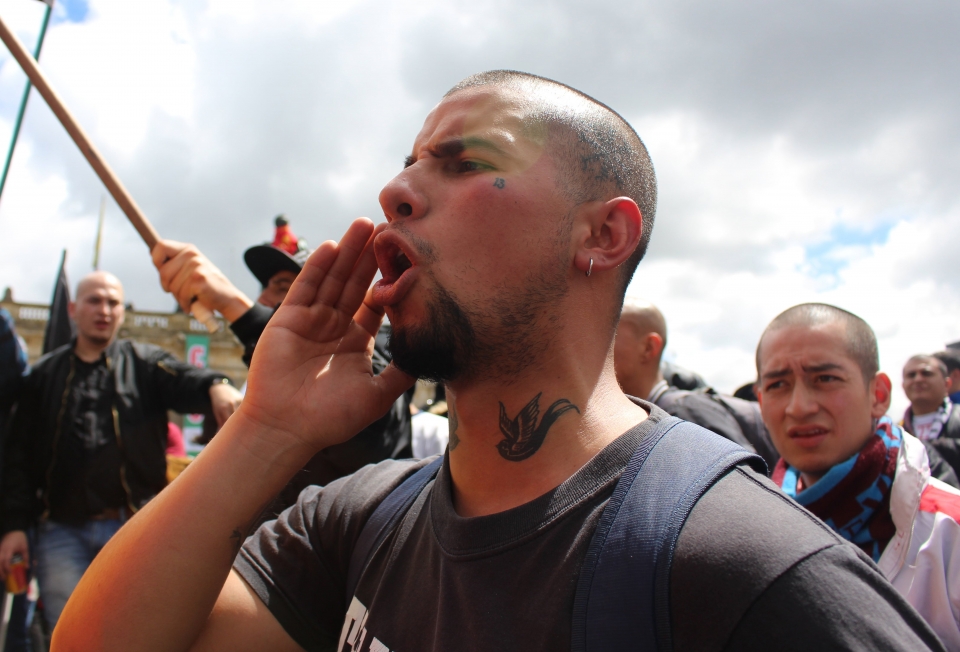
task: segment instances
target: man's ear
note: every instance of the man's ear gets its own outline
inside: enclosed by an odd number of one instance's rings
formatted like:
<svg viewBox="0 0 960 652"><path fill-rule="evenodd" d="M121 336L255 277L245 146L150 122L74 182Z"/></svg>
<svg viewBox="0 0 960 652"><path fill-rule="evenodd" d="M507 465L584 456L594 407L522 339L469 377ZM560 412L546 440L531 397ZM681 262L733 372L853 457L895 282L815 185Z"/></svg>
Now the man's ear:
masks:
<svg viewBox="0 0 960 652"><path fill-rule="evenodd" d="M68 315L71 320L75 321L76 307L76 302L70 300L67 307Z"/></svg>
<svg viewBox="0 0 960 652"><path fill-rule="evenodd" d="M636 203L628 197L619 197L602 203L590 204L585 217L589 231L576 252L574 262L575 266L585 273L591 269L591 260L593 261L591 273L605 271L616 268L631 256L639 243L643 220L641 213Z"/></svg>
<svg viewBox="0 0 960 652"><path fill-rule="evenodd" d="M949 374L945 379L945 384L946 390L947 390L949 394L951 390L953 385L953 380L952 378Z"/></svg>
<svg viewBox="0 0 960 652"><path fill-rule="evenodd" d="M883 417L889 409L891 401L891 395L892 383L889 377L883 372L878 372L871 383L869 390L871 394L872 403L871 408L871 417L876 418Z"/></svg>
<svg viewBox="0 0 960 652"><path fill-rule="evenodd" d="M645 337L645 348L644 353L645 361L655 361L660 359L664 346L663 338L657 332L650 332Z"/></svg>

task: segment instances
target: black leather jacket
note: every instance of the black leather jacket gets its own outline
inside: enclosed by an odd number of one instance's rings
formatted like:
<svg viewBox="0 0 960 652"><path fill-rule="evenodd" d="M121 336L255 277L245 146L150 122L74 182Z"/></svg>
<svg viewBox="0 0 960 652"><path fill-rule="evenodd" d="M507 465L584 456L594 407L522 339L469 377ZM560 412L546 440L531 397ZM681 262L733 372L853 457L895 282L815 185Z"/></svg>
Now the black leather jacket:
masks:
<svg viewBox="0 0 960 652"><path fill-rule="evenodd" d="M723 436L751 451L758 453L768 465L768 473L772 471L780 457L764 424L757 404L730 396L722 395L709 388L690 391L669 387L656 396L654 402L671 415L692 422Z"/></svg>
<svg viewBox="0 0 960 652"><path fill-rule="evenodd" d="M187 365L157 346L118 339L105 350L108 366L114 373L113 411L115 432L122 457L121 478L130 511L135 512L166 485L167 410L192 414L210 409L209 388L214 381L225 378L224 374ZM4 460L2 503L4 532L25 529L50 507L46 501L58 479L53 473L62 423L68 423L69 390L76 361L73 342L55 350L40 359L26 379L12 422Z"/></svg>

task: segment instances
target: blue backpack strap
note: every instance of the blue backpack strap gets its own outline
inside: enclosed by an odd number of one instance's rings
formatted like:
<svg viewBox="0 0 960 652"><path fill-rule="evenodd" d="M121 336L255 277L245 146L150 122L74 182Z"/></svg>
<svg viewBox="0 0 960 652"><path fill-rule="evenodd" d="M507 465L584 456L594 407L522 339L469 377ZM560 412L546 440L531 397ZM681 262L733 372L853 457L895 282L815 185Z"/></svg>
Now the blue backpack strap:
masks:
<svg viewBox="0 0 960 652"><path fill-rule="evenodd" d="M428 483L434 479L442 465L444 457L440 456L432 462L424 466L404 481L383 500L365 524L355 545L349 563L346 591L346 604L348 609L361 575L372 555L382 542L395 528Z"/></svg>
<svg viewBox="0 0 960 652"><path fill-rule="evenodd" d="M602 515L587 552L579 577L573 612L572 647L573 652L597 652L609 650L672 650L669 598L670 567L680 530L696 502L714 482L735 466L747 462L765 472L765 465L761 458L726 439L694 424L669 417L641 442L622 475Z"/></svg>

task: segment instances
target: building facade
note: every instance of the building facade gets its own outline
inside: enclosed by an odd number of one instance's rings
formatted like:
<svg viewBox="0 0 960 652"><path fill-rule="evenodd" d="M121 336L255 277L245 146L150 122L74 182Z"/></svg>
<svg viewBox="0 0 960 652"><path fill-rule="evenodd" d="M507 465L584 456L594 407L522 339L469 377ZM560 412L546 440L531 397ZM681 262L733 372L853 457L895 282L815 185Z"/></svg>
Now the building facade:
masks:
<svg viewBox="0 0 960 652"><path fill-rule="evenodd" d="M178 358L200 366L207 366L225 374L239 387L246 381L247 369L241 359L243 348L222 318L217 318L221 328L215 333L209 333L204 325L188 315L180 313L168 313L127 310L124 323L119 332L119 337L154 344L168 351ZM49 307L43 304L21 303L12 300L11 293L7 292L0 303L13 317L17 332L26 342L29 360L32 365L40 357L49 314ZM193 353L188 357L188 348Z"/></svg>

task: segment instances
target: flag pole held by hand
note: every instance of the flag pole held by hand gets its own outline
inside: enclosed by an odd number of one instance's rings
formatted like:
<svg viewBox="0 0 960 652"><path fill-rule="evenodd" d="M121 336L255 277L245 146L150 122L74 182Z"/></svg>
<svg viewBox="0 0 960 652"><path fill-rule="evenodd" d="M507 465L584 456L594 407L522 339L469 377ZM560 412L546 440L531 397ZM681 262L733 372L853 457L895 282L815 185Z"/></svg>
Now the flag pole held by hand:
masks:
<svg viewBox="0 0 960 652"><path fill-rule="evenodd" d="M0 37L21 66L27 76L79 148L98 176L149 248L153 249L160 237L115 173L101 156L88 137L48 82L34 59L15 35L0 18ZM211 311L195 299L190 308L194 318L203 323L210 332L218 330L219 324Z"/></svg>

